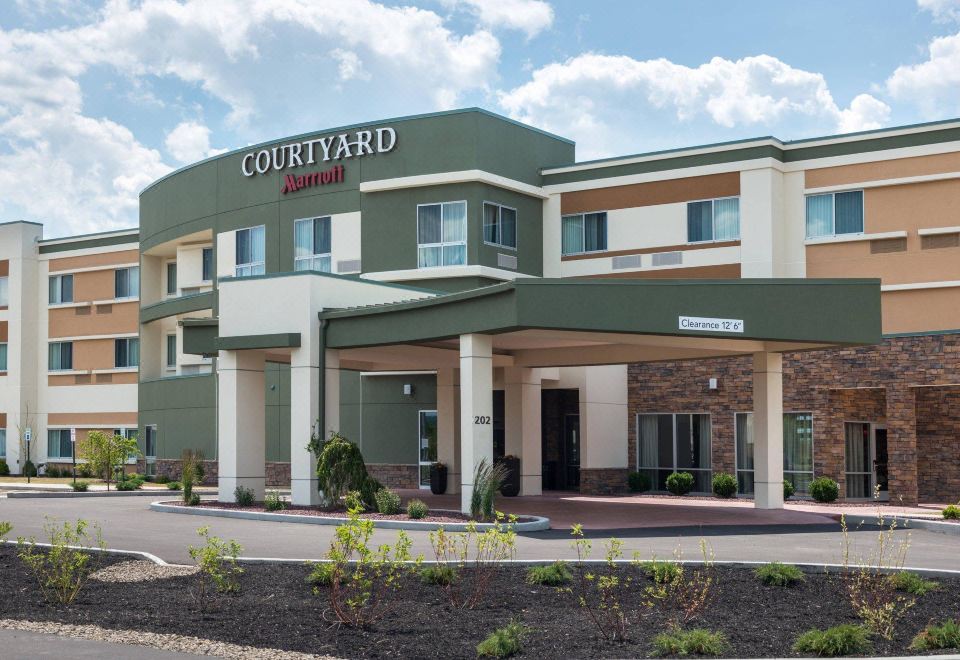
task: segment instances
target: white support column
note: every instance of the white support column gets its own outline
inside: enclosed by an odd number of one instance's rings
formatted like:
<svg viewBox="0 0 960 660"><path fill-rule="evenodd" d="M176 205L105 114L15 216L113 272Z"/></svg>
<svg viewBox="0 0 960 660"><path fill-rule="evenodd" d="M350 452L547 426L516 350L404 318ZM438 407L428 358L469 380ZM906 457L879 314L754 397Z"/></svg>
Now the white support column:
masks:
<svg viewBox="0 0 960 660"><path fill-rule="evenodd" d="M437 369L437 411L438 437L437 460L447 466L447 486L446 493L454 494L459 492L461 475L460 464L460 422L459 415L460 405L459 370L453 368Z"/></svg>
<svg viewBox="0 0 960 660"><path fill-rule="evenodd" d="M475 467L484 458L489 465L493 459L493 443L492 406L493 400L492 336L479 334L469 334L460 336L461 406L461 494L462 512L469 513L474 484L473 479Z"/></svg>
<svg viewBox="0 0 960 660"><path fill-rule="evenodd" d="M756 509L783 509L783 418L782 355L778 353L758 352L753 355L753 409L755 492L754 500Z"/></svg>
<svg viewBox="0 0 960 660"><path fill-rule="evenodd" d="M296 505L314 505L319 503L319 494L316 475L316 457L307 448L308 441L314 432L319 413L320 377L318 347L316 342L310 342L291 352L290 424L291 502Z"/></svg>
<svg viewBox="0 0 960 660"><path fill-rule="evenodd" d="M581 485L585 475L588 480L594 478L583 471L594 471L599 475L603 471L618 470L623 471L628 465L627 437L628 433L627 372L626 364L583 367L583 379L579 394L580 399L581 461Z"/></svg>
<svg viewBox="0 0 960 660"><path fill-rule="evenodd" d="M265 383L264 378L265 354L259 351L220 351L218 363L218 444L219 480L218 499L222 502L234 502L235 492L237 485L252 489L257 500L263 500L265 484Z"/></svg>
<svg viewBox="0 0 960 660"><path fill-rule="evenodd" d="M324 414L324 438L329 438L330 434L340 430L340 352L335 349L326 349L325 355Z"/></svg>
<svg viewBox="0 0 960 660"><path fill-rule="evenodd" d="M506 368L504 372L505 378L505 454L519 456L521 464L521 495L542 495L541 381L539 370L527 368Z"/></svg>

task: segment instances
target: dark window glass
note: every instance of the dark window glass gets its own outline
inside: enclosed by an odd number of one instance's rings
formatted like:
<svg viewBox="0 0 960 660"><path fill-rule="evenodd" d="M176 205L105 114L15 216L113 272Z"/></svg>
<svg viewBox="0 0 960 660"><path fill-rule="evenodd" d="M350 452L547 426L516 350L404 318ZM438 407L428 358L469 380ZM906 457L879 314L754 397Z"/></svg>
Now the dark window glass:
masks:
<svg viewBox="0 0 960 660"><path fill-rule="evenodd" d="M713 239L712 201L692 202L687 204L687 216L688 242L693 242L708 241Z"/></svg>
<svg viewBox="0 0 960 660"><path fill-rule="evenodd" d="M863 224L863 191L854 191L835 194L835 234L862 233L864 229Z"/></svg>
<svg viewBox="0 0 960 660"><path fill-rule="evenodd" d="M212 281L213 265L213 248L204 248L202 251L202 281Z"/></svg>

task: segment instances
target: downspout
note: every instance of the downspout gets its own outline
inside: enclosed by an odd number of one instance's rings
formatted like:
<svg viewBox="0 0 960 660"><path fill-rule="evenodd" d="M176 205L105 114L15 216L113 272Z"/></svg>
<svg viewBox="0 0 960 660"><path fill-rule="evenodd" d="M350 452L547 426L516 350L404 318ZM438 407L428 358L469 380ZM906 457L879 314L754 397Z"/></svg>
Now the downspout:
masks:
<svg viewBox="0 0 960 660"><path fill-rule="evenodd" d="M325 357L326 349L326 334L327 320L322 317L322 313L318 313L319 325L319 348L318 363L319 367L318 406L317 433L319 442L322 443L326 440L325 417L325 373L326 361Z"/></svg>

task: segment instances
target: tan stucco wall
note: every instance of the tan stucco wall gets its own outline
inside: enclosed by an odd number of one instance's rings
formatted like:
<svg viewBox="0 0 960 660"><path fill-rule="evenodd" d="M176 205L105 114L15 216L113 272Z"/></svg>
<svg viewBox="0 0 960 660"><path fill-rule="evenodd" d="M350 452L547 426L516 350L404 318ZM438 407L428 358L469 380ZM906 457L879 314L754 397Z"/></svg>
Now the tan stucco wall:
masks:
<svg viewBox="0 0 960 660"><path fill-rule="evenodd" d="M960 288L943 288L893 292L883 292L882 298L883 333L918 332L960 329Z"/></svg>
<svg viewBox="0 0 960 660"><path fill-rule="evenodd" d="M85 308L89 313L76 313L80 308L55 308L49 310L49 338L129 333L137 332L139 327L138 306L136 302L126 302L107 305L97 305L92 308Z"/></svg>
<svg viewBox="0 0 960 660"><path fill-rule="evenodd" d="M807 188L814 188L890 179L954 172L960 171L960 152L871 162L867 163L805 170L805 184Z"/></svg>
<svg viewBox="0 0 960 660"><path fill-rule="evenodd" d="M91 425L95 424L114 425L136 425L137 421L137 412L94 412L92 413L52 413L48 414L48 425L56 426L77 425Z"/></svg>
<svg viewBox="0 0 960 660"><path fill-rule="evenodd" d="M117 251L54 259L49 260L49 268L50 272L71 270L113 265L139 263L140 257L137 249Z"/></svg>

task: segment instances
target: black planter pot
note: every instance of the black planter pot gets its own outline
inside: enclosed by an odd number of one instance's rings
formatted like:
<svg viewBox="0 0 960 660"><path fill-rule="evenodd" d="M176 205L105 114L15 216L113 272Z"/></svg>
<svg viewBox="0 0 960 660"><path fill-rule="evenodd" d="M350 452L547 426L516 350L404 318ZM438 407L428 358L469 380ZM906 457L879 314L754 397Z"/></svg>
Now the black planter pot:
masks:
<svg viewBox="0 0 960 660"><path fill-rule="evenodd" d="M521 475L520 474L520 459L515 457L506 457L497 459L497 463L505 465L508 471L508 473L500 489L501 494L508 497L513 497L519 495Z"/></svg>
<svg viewBox="0 0 960 660"><path fill-rule="evenodd" d="M437 495L444 494L447 488L447 473L448 471L446 466L439 466L433 465L430 469L430 484L431 492Z"/></svg>

